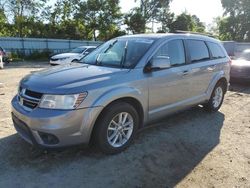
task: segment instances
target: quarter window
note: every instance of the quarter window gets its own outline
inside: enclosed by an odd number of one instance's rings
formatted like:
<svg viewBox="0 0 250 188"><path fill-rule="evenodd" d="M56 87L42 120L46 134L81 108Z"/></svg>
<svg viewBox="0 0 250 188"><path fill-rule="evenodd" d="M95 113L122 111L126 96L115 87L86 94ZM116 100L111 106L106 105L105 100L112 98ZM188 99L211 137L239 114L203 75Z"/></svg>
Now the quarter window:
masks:
<svg viewBox="0 0 250 188"><path fill-rule="evenodd" d="M211 52L211 54L213 59L224 58L225 56L224 52L223 51L219 45L215 43L209 42L207 42L209 48Z"/></svg>
<svg viewBox="0 0 250 188"><path fill-rule="evenodd" d="M168 42L159 49L156 54L155 57L160 56L164 56L169 57L170 63L172 66L177 65L185 64L185 54L183 42L182 40L173 40Z"/></svg>
<svg viewBox="0 0 250 188"><path fill-rule="evenodd" d="M187 43L190 54L191 61L192 63L196 62L203 61L210 59L209 54L208 48L207 47L204 41L194 40L187 40Z"/></svg>

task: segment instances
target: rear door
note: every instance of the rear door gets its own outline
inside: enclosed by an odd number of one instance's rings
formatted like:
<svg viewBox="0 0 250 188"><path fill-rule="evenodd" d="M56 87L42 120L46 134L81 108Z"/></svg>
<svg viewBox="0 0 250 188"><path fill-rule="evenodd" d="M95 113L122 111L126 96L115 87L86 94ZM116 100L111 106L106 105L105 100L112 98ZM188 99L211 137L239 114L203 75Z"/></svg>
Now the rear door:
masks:
<svg viewBox="0 0 250 188"><path fill-rule="evenodd" d="M209 49L205 41L201 40L191 39L187 39L185 42L188 53L188 61L190 68L189 72L187 73L186 78L191 86L187 91L193 98L198 98L204 96L207 90L213 76L214 72L216 68L216 62L212 62Z"/></svg>

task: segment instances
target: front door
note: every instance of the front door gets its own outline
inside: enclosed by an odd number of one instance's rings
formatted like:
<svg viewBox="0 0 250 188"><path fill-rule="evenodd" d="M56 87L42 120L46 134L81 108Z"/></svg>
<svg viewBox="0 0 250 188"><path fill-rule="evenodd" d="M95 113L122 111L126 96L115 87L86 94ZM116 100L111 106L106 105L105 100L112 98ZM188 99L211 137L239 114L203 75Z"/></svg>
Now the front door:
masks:
<svg viewBox="0 0 250 188"><path fill-rule="evenodd" d="M187 78L190 71L189 66L186 62L186 57L185 53L183 40L171 40L166 43L160 47L153 57L154 58L158 56L168 56L171 64L171 67L167 69L163 69L154 71L150 73L148 77L149 95L149 120L157 118L165 114L173 107L179 102L189 98L190 94L187 92L189 87L190 87L189 82Z"/></svg>

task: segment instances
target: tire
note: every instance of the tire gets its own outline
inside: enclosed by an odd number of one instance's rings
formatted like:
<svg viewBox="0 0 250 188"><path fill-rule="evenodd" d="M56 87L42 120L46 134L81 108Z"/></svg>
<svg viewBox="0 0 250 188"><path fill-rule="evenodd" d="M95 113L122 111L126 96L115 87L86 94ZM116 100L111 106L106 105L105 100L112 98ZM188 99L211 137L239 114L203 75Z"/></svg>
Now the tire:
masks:
<svg viewBox="0 0 250 188"><path fill-rule="evenodd" d="M108 106L101 115L96 124L94 132L94 144L98 147L100 151L106 154L114 154L119 153L124 150L130 145L134 138L138 128L139 122L139 117L137 112L133 106L127 103L123 102L116 102ZM120 119L120 116L122 120L125 120L125 122L122 126ZM126 134L126 139L125 137Z"/></svg>
<svg viewBox="0 0 250 188"><path fill-rule="evenodd" d="M225 84L222 83L224 82L218 82L214 88L211 96L209 100L206 104L203 105L205 109L209 112L217 112L220 108L223 102L224 98L224 96L226 92Z"/></svg>

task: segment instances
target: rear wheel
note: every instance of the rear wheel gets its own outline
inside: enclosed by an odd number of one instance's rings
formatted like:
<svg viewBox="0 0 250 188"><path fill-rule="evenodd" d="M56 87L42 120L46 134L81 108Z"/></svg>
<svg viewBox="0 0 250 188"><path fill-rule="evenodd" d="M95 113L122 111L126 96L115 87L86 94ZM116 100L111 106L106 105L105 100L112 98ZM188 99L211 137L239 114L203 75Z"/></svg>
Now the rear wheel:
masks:
<svg viewBox="0 0 250 188"><path fill-rule="evenodd" d="M206 104L204 104L205 109L209 111L210 112L215 112L219 110L223 102L225 93L226 91L226 89L223 83L222 82L218 82L215 87L209 100Z"/></svg>
<svg viewBox="0 0 250 188"><path fill-rule="evenodd" d="M126 149L130 145L133 140L138 127L139 121L138 114L134 107L127 103L123 102L119 102L110 105L102 114L97 123L94 132L95 143L103 153L112 154L118 153Z"/></svg>

